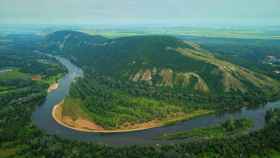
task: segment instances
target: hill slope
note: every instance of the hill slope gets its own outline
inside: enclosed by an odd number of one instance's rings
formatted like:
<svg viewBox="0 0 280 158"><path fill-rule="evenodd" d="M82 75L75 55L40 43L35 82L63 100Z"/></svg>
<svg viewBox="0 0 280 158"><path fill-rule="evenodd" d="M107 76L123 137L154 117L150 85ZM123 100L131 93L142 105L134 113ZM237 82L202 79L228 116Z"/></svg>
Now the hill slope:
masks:
<svg viewBox="0 0 280 158"><path fill-rule="evenodd" d="M243 92L259 90L263 92L275 92L279 86L278 82L264 75L251 71L240 66L217 58L212 54L198 45L191 42L187 42L168 36L145 36L127 37L110 40L99 36L92 36L82 33L70 31L60 31L48 36L47 40L49 44L48 48L69 54L78 60L78 63L88 70L104 75L110 76L117 79L126 80L137 82L143 81L155 86L166 86L173 87L178 86L188 88L207 93L212 92L216 93L221 92L238 91Z"/></svg>
<svg viewBox="0 0 280 158"><path fill-rule="evenodd" d="M217 57L212 53L207 50L203 49L197 44L192 42L180 40L174 37L166 36L142 36L126 37L114 39L108 39L98 36L91 36L83 33L68 31L56 32L48 36L44 45L49 52L57 53L61 53L69 57L75 62L82 67L85 72L85 77L74 84L71 89L70 94L63 105L63 113L75 120L81 118L93 121L106 128L114 128L139 127L131 124L160 120L173 119L177 117L182 118L190 118L191 113L198 113L197 110L208 109L200 114L208 113L214 109L230 109L245 106L253 106L264 102L274 97L279 91L280 86L278 81L267 76L221 59ZM78 115L76 111L80 111Z"/></svg>

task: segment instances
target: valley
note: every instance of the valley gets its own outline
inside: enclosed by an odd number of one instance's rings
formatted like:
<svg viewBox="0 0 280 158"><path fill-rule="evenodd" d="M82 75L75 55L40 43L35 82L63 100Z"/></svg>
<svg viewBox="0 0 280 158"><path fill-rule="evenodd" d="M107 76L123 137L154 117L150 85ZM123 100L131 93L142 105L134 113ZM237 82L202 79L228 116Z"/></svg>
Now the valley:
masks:
<svg viewBox="0 0 280 158"><path fill-rule="evenodd" d="M87 0L83 1L73 0L0 0L0 158L280 158L280 20L280 0L216 0L212 1L198 0L120 0Z"/></svg>
<svg viewBox="0 0 280 158"><path fill-rule="evenodd" d="M3 80L23 79L42 85L41 90L44 94L41 101L28 104L20 98L20 105L25 105L33 108L23 108L22 124L14 124L15 129L25 127L18 131L29 134L10 133L11 137L1 138L4 143L0 147L0 155L4 157L19 155L52 155L50 151L51 146L58 150L58 144L67 148L59 151L69 151L75 148L83 156L86 148L90 149L89 153L115 157L109 151L130 157L132 153L139 151L154 150L146 155L172 152L173 148L179 151L186 150L199 157L210 153L215 155L232 156L241 152L241 146L246 145L248 155L278 155L277 149L273 147L278 140L278 100L279 80L274 72L277 67L277 61L270 68L268 64L251 66L245 62L239 63L218 51L213 48L209 49L202 43L181 41L170 37L160 36L135 37L116 39L113 53L105 38L99 37L94 40L89 36L85 38L86 42L79 43L77 47L75 39L80 40L85 36L81 35L73 39L68 34L68 38L72 44L65 40L63 45L59 44L59 49L55 46L57 41L49 45L42 41L43 46L33 48L26 54L26 58L20 58L16 60L12 54L0 54L7 60L1 60L1 74L5 73ZM21 90L1 85L1 97L6 94L11 95L32 85L28 85ZM18 118L16 113L11 113L9 117L3 109L4 118ZM210 148L217 145L228 153L214 151ZM267 150L254 150L254 146L262 144ZM267 61L267 56L278 56L274 54L266 54L258 61ZM15 97L7 99L10 107L16 101ZM232 147L228 148L233 141L237 145L233 148L237 152L232 154ZM54 120L52 113L58 109L58 119ZM48 52L56 57L45 56L43 52ZM25 95L34 96L28 92L24 90ZM16 106L13 110L20 110L20 106ZM27 51L26 45L33 43L22 44ZM12 44L9 49L16 50ZM135 42L135 46L126 42ZM131 54L131 50L135 50L136 54ZM79 55L84 52L87 57ZM105 57L98 53L106 53ZM150 47L157 44L157 48ZM95 151L100 147L102 151ZM126 45L133 46L127 49ZM47 141L49 144L40 144ZM8 131L13 130L7 126ZM251 58L249 62L255 62ZM48 88L52 89L47 93ZM121 148L114 148L121 145ZM98 44L88 44L93 42ZM163 57L163 53L168 57ZM234 126L224 126L229 124ZM121 153L131 151L126 154Z"/></svg>

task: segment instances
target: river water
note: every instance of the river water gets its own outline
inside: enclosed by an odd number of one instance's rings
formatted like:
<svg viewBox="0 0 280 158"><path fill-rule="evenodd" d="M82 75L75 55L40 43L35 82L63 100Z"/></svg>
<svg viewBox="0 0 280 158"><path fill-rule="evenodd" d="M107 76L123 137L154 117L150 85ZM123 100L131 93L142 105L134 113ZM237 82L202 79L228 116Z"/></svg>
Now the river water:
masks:
<svg viewBox="0 0 280 158"><path fill-rule="evenodd" d="M250 119L254 121L254 125L252 131L260 129L264 127L265 123L265 115L266 111L272 108L276 108L280 107L280 101L272 102L268 103L264 106L259 107L254 109L250 109L244 108L238 111L225 113L221 114L215 114L204 116L199 117L186 121L182 122L169 126L161 127L140 131L124 133L119 133L105 134L82 132L73 130L63 126L59 124L53 119L52 114L52 110L53 106L61 102L64 98L68 94L71 83L74 82L77 77L82 77L83 73L81 69L73 64L68 60L64 58L60 57L55 57L64 65L65 65L69 72L63 78L59 80L59 87L55 90L48 94L44 103L37 108L33 113L32 118L33 122L41 129L49 134L58 136L69 139L75 140L96 142L97 144L120 145L127 145L160 144L172 144L187 141L185 140L159 140L155 138L162 134L167 133L190 130L194 128L206 127L214 125L222 122L230 118L246 118Z"/></svg>

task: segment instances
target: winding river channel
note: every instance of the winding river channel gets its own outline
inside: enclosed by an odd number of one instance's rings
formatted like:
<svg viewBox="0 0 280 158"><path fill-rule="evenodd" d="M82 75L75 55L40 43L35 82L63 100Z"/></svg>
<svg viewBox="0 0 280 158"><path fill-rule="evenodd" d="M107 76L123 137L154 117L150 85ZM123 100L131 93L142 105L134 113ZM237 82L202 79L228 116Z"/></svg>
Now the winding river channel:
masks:
<svg viewBox="0 0 280 158"><path fill-rule="evenodd" d="M73 130L63 126L59 124L53 119L52 114L52 108L57 104L62 101L67 94L68 94L71 83L75 81L75 78L83 76L83 73L81 69L73 64L68 60L64 58L60 57L55 57L64 65L65 65L69 72L63 78L59 80L59 87L55 90L51 92L47 95L46 99L43 104L39 106L33 114L32 117L33 122L41 129L52 135L56 135L65 138L74 140L87 141L95 142L99 144L118 145L153 144L171 144L181 142L187 140L163 140L153 139L160 135L166 133L170 133L189 130L196 128L211 126L222 122L230 118L246 118L250 119L254 121L254 125L252 131L260 129L264 127L265 123L265 115L266 111L272 108L276 108L280 107L280 101L272 102L268 103L264 106L259 107L254 109L250 109L244 108L238 111L232 112L231 113L215 114L194 118L194 119L182 122L169 126L161 127L139 131L134 132L122 133L103 134L83 132Z"/></svg>

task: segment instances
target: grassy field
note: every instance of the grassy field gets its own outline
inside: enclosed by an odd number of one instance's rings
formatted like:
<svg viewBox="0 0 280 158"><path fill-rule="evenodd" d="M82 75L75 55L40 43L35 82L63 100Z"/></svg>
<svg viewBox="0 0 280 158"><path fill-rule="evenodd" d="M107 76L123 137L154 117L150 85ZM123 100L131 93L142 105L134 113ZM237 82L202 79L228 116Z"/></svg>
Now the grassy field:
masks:
<svg viewBox="0 0 280 158"><path fill-rule="evenodd" d="M7 71L2 73L0 73L0 80L5 80L20 79L31 79L31 76L25 73L20 72L18 69L12 69L11 71Z"/></svg>
<svg viewBox="0 0 280 158"><path fill-rule="evenodd" d="M15 156L16 154L17 149L15 148L11 148L3 149L5 148L0 148L0 157L2 158L6 158Z"/></svg>
<svg viewBox="0 0 280 158"><path fill-rule="evenodd" d="M68 97L64 100L64 103L62 105L63 108L62 115L66 116L70 116L73 120L77 120L80 117L87 118L85 119L90 119L89 113L86 108L85 108L80 104L82 104L80 99L72 99Z"/></svg>

